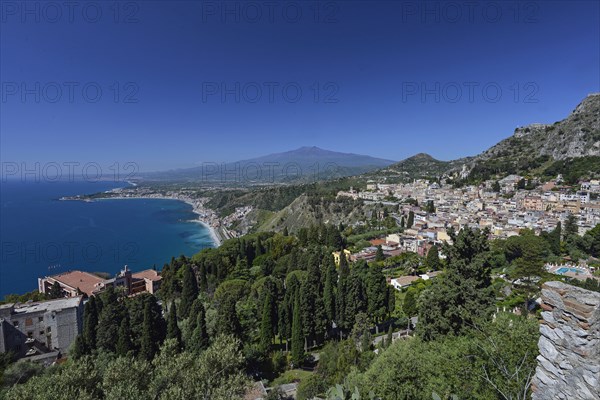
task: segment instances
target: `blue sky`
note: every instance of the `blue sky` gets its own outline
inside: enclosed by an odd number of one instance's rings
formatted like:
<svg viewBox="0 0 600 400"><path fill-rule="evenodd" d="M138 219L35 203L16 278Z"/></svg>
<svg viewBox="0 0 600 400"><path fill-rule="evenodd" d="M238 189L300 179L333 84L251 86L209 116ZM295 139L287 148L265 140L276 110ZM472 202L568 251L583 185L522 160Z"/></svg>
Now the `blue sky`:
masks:
<svg viewBox="0 0 600 400"><path fill-rule="evenodd" d="M588 1L477 2L417 1L305 1L162 1L76 2L70 9L61 2L25 2L2 1L0 37L1 111L0 154L4 163L94 162L104 167L134 162L144 171L194 166L202 162L234 161L308 145L398 160L422 151L444 160L476 154L511 134L515 127L536 122L552 122L564 118L588 93L600 91L600 3Z"/></svg>

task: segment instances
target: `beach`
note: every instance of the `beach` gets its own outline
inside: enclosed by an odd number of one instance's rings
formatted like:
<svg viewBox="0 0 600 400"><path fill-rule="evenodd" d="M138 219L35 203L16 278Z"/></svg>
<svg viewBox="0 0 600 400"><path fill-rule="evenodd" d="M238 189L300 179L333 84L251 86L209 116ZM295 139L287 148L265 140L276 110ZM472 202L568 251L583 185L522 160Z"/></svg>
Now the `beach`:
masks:
<svg viewBox="0 0 600 400"><path fill-rule="evenodd" d="M209 199L203 198L195 199L180 193L170 192L166 194L156 193L155 192L142 194L137 193L133 194L125 193L121 188L117 188L104 192L108 196L91 198L84 195L65 197L60 198L60 200L71 200L91 202L101 200L116 200L139 199L149 199L172 200L180 201L190 205L197 216L192 222L198 223L205 227L209 232L214 245L216 247L220 246L223 241L233 237L226 228L221 226L220 220L214 211L206 207L205 202Z"/></svg>

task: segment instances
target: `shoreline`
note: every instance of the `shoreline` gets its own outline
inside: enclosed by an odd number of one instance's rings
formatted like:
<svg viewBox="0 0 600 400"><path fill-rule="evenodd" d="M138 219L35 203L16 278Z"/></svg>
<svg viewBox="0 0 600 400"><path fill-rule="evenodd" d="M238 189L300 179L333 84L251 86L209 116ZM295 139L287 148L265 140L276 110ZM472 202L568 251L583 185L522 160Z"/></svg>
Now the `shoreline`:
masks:
<svg viewBox="0 0 600 400"><path fill-rule="evenodd" d="M100 200L117 200L140 199L173 200L183 202L191 206L192 206L192 212L196 215L196 219L190 220L188 221L200 224L208 230L212 241L215 248L219 247L223 241L227 239L226 235L217 227L211 225L206 219L206 214L213 214L213 211L204 207L203 201L191 199L186 196L179 195L177 196L153 195L137 195L135 196L114 196L94 198L80 198L76 196L72 197L62 197L58 200L67 201L73 201L94 202ZM212 217L214 224L216 216ZM106 193L115 193L110 191Z"/></svg>

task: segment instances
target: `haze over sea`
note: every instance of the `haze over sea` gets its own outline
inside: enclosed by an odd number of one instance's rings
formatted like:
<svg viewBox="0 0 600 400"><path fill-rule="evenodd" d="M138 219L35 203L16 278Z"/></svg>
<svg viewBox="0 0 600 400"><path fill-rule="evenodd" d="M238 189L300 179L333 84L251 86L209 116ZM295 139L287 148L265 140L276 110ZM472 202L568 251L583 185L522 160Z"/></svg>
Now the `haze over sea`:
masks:
<svg viewBox="0 0 600 400"><path fill-rule="evenodd" d="M22 293L37 289L37 278L74 269L107 272L114 275L126 264L134 271L151 268L155 265L159 269L174 256L185 255L190 256L204 248L214 246L209 231L205 226L193 221L196 217L190 205L180 201L153 199L102 200L93 202L71 201L59 201L59 197L99 192L127 185L115 182L23 182L10 180L1 183L0 198L0 298L10 293Z"/></svg>

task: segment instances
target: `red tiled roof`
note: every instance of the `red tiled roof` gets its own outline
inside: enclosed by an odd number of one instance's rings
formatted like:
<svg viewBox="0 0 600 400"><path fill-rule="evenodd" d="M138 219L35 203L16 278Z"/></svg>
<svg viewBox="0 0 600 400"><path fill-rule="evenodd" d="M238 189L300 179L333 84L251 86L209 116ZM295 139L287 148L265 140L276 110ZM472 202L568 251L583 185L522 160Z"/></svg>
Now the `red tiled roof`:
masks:
<svg viewBox="0 0 600 400"><path fill-rule="evenodd" d="M158 272L152 269L142 271L132 274L132 278L137 279L145 279L145 278L153 281L157 281L161 280L161 277Z"/></svg>
<svg viewBox="0 0 600 400"><path fill-rule="evenodd" d="M104 279L90 273L82 271L71 271L56 275L49 277L63 284L75 289L78 288L84 293L91 295L97 287L95 286L99 283L104 282Z"/></svg>

